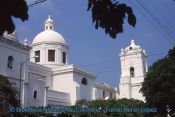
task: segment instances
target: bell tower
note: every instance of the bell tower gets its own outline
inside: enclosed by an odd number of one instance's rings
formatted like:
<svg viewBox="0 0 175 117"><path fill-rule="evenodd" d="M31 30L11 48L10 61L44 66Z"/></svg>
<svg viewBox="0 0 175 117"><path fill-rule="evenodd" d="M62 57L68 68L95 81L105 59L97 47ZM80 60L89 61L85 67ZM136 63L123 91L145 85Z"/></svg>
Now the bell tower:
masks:
<svg viewBox="0 0 175 117"><path fill-rule="evenodd" d="M132 38L130 45L124 49L121 49L120 57L121 65L121 75L119 87L120 93L120 98L129 98L127 99L133 98L138 99L144 101L144 98L140 92L139 92L142 85L142 83L144 80L145 75L148 69L147 66L147 55L145 50L140 47L140 46L135 44L134 40Z"/></svg>

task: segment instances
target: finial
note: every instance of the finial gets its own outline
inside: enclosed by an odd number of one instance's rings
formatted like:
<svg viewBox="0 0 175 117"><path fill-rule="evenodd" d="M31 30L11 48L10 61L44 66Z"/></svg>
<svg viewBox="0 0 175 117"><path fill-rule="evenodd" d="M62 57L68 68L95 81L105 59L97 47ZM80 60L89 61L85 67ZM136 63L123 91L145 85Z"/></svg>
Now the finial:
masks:
<svg viewBox="0 0 175 117"><path fill-rule="evenodd" d="M133 34L131 40L131 45L135 45L134 38Z"/></svg>
<svg viewBox="0 0 175 117"><path fill-rule="evenodd" d="M131 43L132 44L134 44L134 40L132 38Z"/></svg>
<svg viewBox="0 0 175 117"><path fill-rule="evenodd" d="M54 23L52 19L51 20L51 15L49 13L48 18L45 22L44 27L45 25L45 30L54 30Z"/></svg>
<svg viewBox="0 0 175 117"><path fill-rule="evenodd" d="M134 42L134 35L132 35L131 39L131 43Z"/></svg>
<svg viewBox="0 0 175 117"><path fill-rule="evenodd" d="M51 20L51 15L49 13L47 21L52 21L53 22L52 18Z"/></svg>
<svg viewBox="0 0 175 117"><path fill-rule="evenodd" d="M51 15L49 13L47 20L46 19L45 23L49 22L53 22L52 18L51 20Z"/></svg>
<svg viewBox="0 0 175 117"><path fill-rule="evenodd" d="M27 47L28 45L28 41L26 37L24 41L24 46Z"/></svg>
<svg viewBox="0 0 175 117"><path fill-rule="evenodd" d="M51 19L51 15L49 13L48 18L49 19Z"/></svg>
<svg viewBox="0 0 175 117"><path fill-rule="evenodd" d="M125 49L121 48L121 55L124 54L124 50Z"/></svg>

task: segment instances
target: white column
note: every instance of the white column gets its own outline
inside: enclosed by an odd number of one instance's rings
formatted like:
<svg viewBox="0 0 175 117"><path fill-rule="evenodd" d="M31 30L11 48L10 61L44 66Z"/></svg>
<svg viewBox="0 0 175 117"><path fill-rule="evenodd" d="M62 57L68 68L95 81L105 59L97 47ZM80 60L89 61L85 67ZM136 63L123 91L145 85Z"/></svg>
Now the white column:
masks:
<svg viewBox="0 0 175 117"><path fill-rule="evenodd" d="M44 87L44 104L43 105L44 107L47 106L47 94L48 88L46 82L46 76L44 79L45 86Z"/></svg>
<svg viewBox="0 0 175 117"><path fill-rule="evenodd" d="M24 85L25 77L25 71L26 67L25 69L25 63L22 70L23 75L22 73L21 84L21 106L24 107L24 93L25 89Z"/></svg>

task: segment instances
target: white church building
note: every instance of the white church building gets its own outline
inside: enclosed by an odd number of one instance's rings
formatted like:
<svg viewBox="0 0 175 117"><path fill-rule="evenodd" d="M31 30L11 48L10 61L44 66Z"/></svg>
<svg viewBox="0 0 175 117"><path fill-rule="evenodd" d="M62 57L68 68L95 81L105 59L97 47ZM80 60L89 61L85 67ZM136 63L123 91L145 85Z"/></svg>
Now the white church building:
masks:
<svg viewBox="0 0 175 117"><path fill-rule="evenodd" d="M29 46L27 40L25 40L23 45L19 42L15 33L11 34L4 34L4 36L0 37L0 74L4 75L11 81L15 83L20 92L21 105L24 107L35 106L67 106L74 105L77 100L85 99L86 100L92 100L99 99L103 94L103 99L105 99L104 93L105 86L100 85L96 85L96 75L84 69L72 64L69 64L69 46L63 37L58 32L54 31L54 24L53 20L49 16L44 25L44 31L39 33L34 39L31 46ZM121 50L120 58L121 62L121 75L119 89L119 98L134 98L144 100L144 98L140 92L139 94L139 90L144 79L145 74L147 71L147 56L145 51L139 46L135 44L133 39L130 46L126 48ZM114 97L116 92L109 85L106 90L110 97Z"/></svg>
<svg viewBox="0 0 175 117"><path fill-rule="evenodd" d="M22 107L31 106L47 106L45 105L54 106L65 106L74 105L77 100L85 99L88 100L95 100L95 82L96 76L92 73L88 71L78 67L72 64L69 64L69 46L66 42L64 38L58 33L54 31L54 24L53 20L49 16L47 20L45 21L44 26L44 31L38 34L33 40L31 47L27 46L27 40L25 40L24 44L21 44L16 37L15 33L10 35L6 34L0 39L0 73L3 75L8 77L11 81L16 83L16 86L21 89L20 93L21 95ZM20 71L22 74L22 81L20 78ZM20 80L22 82L20 87ZM28 61L30 58L30 62Z"/></svg>

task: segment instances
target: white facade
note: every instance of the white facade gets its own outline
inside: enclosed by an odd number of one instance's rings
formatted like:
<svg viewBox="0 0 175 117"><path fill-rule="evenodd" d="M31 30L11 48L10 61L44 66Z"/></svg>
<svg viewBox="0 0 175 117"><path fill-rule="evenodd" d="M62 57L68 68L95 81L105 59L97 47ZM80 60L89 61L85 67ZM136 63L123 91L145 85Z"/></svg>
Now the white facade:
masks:
<svg viewBox="0 0 175 117"><path fill-rule="evenodd" d="M98 83L94 86L96 86L96 99L99 100L103 100L114 99L115 101L116 97L117 90L112 87L109 85L103 82L102 83Z"/></svg>
<svg viewBox="0 0 175 117"><path fill-rule="evenodd" d="M21 104L23 107L34 106L48 106L46 105L55 106L67 106L74 105L77 100L85 99L88 100L95 100L95 82L96 76L92 73L88 71L78 67L72 64L68 64L68 61L69 47L64 38L58 33L54 29L54 24L53 20L49 16L47 20L45 21L44 26L44 31L38 34L33 40L31 48L28 46L26 38L23 45L18 40L15 33L10 35L6 34L0 39L0 55L4 55L0 57L0 74L6 76L10 81L15 83L20 90ZM20 72L22 73L21 88L19 88L20 84ZM22 62L22 70L19 68Z"/></svg>
<svg viewBox="0 0 175 117"><path fill-rule="evenodd" d="M63 67L57 68L53 70L53 89L54 89L58 91L63 91L70 94L71 102L73 104L74 104L76 100L82 100L80 99L91 100L95 100L95 76L92 74L77 67L73 65L66 65ZM84 78L86 83L83 83L83 80ZM66 83L63 83L64 82Z"/></svg>
<svg viewBox="0 0 175 117"><path fill-rule="evenodd" d="M15 84L16 84L17 89L19 90L20 84L19 80L20 78L20 65L25 59L29 58L29 53L30 47L25 47L24 45L20 44L18 40L17 39L16 34L9 34L11 35L4 34L4 36L2 37L0 37L0 56L0 74L4 75L5 76L12 82ZM22 78L22 82L21 84L23 88L25 84L23 82L24 80L25 79L23 78L28 76L27 69L28 65L26 64L23 65L22 75L21 73ZM21 89L21 99L24 99L24 89ZM24 101L25 100L22 100L22 104Z"/></svg>
<svg viewBox="0 0 175 117"><path fill-rule="evenodd" d="M119 89L120 98L129 98L127 99L133 98L138 99L144 101L144 98L140 92L139 92L146 73L148 69L147 66L147 55L145 51L139 46L135 44L134 40L131 40L131 44L126 48L125 49L121 49L120 57L121 65L121 76L120 80Z"/></svg>

